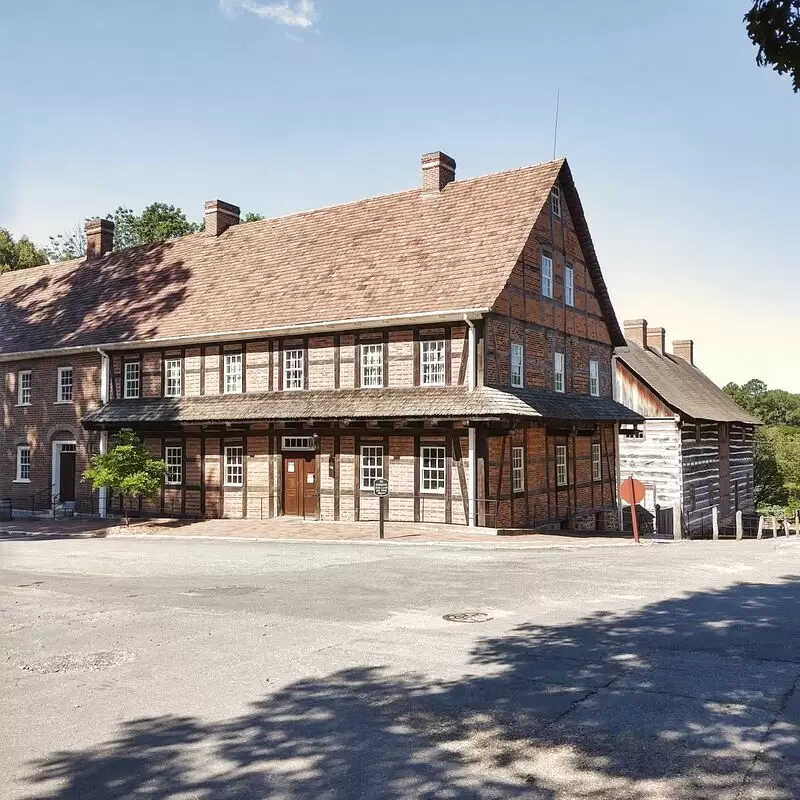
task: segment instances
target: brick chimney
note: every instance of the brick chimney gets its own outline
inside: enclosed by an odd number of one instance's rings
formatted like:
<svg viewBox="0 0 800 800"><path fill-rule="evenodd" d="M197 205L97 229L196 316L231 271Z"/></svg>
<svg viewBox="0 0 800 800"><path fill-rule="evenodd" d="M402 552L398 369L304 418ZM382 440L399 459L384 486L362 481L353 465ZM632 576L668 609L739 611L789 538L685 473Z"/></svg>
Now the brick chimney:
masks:
<svg viewBox="0 0 800 800"><path fill-rule="evenodd" d="M665 329L662 327L652 327L647 329L646 335L648 348L662 354L665 352Z"/></svg>
<svg viewBox="0 0 800 800"><path fill-rule="evenodd" d="M219 236L232 226L240 223L240 208L232 204L219 200L213 200L204 203L204 215L205 225L204 230L206 235L215 237Z"/></svg>
<svg viewBox="0 0 800 800"><path fill-rule="evenodd" d="M455 180L456 161L444 153L437 151L423 155L421 160L422 166L423 190L429 193L439 193L449 183Z"/></svg>
<svg viewBox="0 0 800 800"><path fill-rule="evenodd" d="M648 343L648 334L647 321L644 319L638 319L636 320L628 320L624 321L624 334L625 338L634 342L644 349Z"/></svg>
<svg viewBox="0 0 800 800"><path fill-rule="evenodd" d="M105 219L94 219L85 222L86 250L86 258L89 259L97 258L112 251L113 247L114 229L114 225L113 221Z"/></svg>
<svg viewBox="0 0 800 800"><path fill-rule="evenodd" d="M693 340L675 340L672 344L673 355L686 361L690 364L694 366L694 344Z"/></svg>

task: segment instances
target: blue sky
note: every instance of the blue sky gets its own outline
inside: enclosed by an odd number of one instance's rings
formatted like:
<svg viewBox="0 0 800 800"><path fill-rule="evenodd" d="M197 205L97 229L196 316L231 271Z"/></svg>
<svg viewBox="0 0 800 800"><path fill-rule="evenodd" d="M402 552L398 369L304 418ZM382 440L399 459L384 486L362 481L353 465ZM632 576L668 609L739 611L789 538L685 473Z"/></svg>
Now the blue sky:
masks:
<svg viewBox="0 0 800 800"><path fill-rule="evenodd" d="M732 0L562 0L312 0L278 3L265 0L0 0L0 70L5 77L5 123L0 128L0 225L44 243L49 235L122 204L138 209L155 200L174 203L199 220L203 201L217 197L269 216L401 190L419 183L419 155L440 148L457 159L460 178L551 159L556 91L561 95L557 154L569 157L619 319L643 316L667 329L667 339L695 338L697 363L718 382L761 377L771 385L800 391L800 369L795 354L800 335L800 105L787 79L757 67L741 19L749 3Z"/></svg>

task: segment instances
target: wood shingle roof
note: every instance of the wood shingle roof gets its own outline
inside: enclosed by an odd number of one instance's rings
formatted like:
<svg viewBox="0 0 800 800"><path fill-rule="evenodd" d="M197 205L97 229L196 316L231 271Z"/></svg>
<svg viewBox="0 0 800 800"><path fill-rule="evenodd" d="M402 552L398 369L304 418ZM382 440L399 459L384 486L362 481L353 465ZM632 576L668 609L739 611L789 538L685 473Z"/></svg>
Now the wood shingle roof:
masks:
<svg viewBox="0 0 800 800"><path fill-rule="evenodd" d="M314 420L454 419L540 418L579 421L640 421L642 417L609 398L567 395L543 390L505 390L489 387L479 387L471 391L464 385L439 387L389 387L378 389L352 389L270 392L175 398L147 398L132 400L113 400L87 414L82 420L86 428L151 423L176 423L191 424L220 422L243 423L265 420L279 421Z"/></svg>
<svg viewBox="0 0 800 800"><path fill-rule="evenodd" d="M629 340L626 347L616 349L616 356L669 406L682 415L694 419L722 422L737 422L752 425L760 425L761 421L747 412L695 366L684 359L650 348L644 348L635 342Z"/></svg>
<svg viewBox="0 0 800 800"><path fill-rule="evenodd" d="M196 234L154 245L131 248L88 261L83 259L8 273L0 276L0 356L73 347L111 346L123 342L165 342L219 334L244 337L301 325L322 327L342 320L489 309L500 295L555 181L560 179L588 261L588 267L614 343L623 341L594 252L568 165L562 160L452 183L434 195L417 189L274 219L233 226L218 237Z"/></svg>

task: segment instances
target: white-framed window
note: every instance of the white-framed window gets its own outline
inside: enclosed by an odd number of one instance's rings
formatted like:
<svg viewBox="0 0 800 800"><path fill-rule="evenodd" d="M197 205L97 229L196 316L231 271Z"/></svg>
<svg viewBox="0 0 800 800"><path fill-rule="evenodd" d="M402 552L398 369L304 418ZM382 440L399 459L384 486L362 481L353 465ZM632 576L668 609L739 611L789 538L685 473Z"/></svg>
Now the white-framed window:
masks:
<svg viewBox="0 0 800 800"><path fill-rule="evenodd" d="M164 393L166 397L180 397L182 392L181 381L181 358L170 358L165 360L164 371ZM241 362L240 364L240 377L241 375Z"/></svg>
<svg viewBox="0 0 800 800"><path fill-rule="evenodd" d="M595 396L599 396L600 392L599 379L599 362L595 359L590 359L589 364L589 387L590 395Z"/></svg>
<svg viewBox="0 0 800 800"><path fill-rule="evenodd" d="M313 436L283 436L281 442L282 450L291 450L314 451L316 450L315 444Z"/></svg>
<svg viewBox="0 0 800 800"><path fill-rule="evenodd" d="M284 390L302 390L304 387L304 353L303 349L290 349L283 352L283 386Z"/></svg>
<svg viewBox="0 0 800 800"><path fill-rule="evenodd" d="M17 399L18 405L24 406L31 405L32 399L32 371L28 370L18 372L18 397Z"/></svg>
<svg viewBox="0 0 800 800"><path fill-rule="evenodd" d="M58 367L58 383L57 402L73 402L73 369L70 365L69 367Z"/></svg>
<svg viewBox="0 0 800 800"><path fill-rule="evenodd" d="M550 198L551 206L551 210L554 216L561 217L561 191L559 186L557 185L552 187Z"/></svg>
<svg viewBox="0 0 800 800"><path fill-rule="evenodd" d="M383 343L361 344L361 368L360 385L364 388L379 388L383 386Z"/></svg>
<svg viewBox="0 0 800 800"><path fill-rule="evenodd" d="M224 393L229 394L242 393L242 381L243 359L242 353L230 353L224 355Z"/></svg>
<svg viewBox="0 0 800 800"><path fill-rule="evenodd" d="M541 257L541 291L543 296L553 298L553 261L551 256L543 253Z"/></svg>
<svg viewBox="0 0 800 800"><path fill-rule="evenodd" d="M30 454L30 445L19 445L16 451L16 481L21 482L30 482L30 467L31 463Z"/></svg>
<svg viewBox="0 0 800 800"><path fill-rule="evenodd" d="M183 478L183 448L180 446L166 446L165 451L165 460L167 468L165 483L169 485L178 485L182 484Z"/></svg>
<svg viewBox="0 0 800 800"><path fill-rule="evenodd" d="M444 385L446 376L445 363L445 340L434 340L432 341L422 341L420 348L420 357L421 361L420 372L421 385Z"/></svg>
<svg viewBox="0 0 800 800"><path fill-rule="evenodd" d="M601 444L595 442L591 447L592 475L593 482L602 480Z"/></svg>
<svg viewBox="0 0 800 800"><path fill-rule="evenodd" d="M243 486L243 446L226 446L224 451L225 455L225 486Z"/></svg>
<svg viewBox="0 0 800 800"><path fill-rule="evenodd" d="M123 396L126 399L139 398L140 394L140 365L139 361L129 361L124 363Z"/></svg>
<svg viewBox="0 0 800 800"><path fill-rule="evenodd" d="M565 265L565 304L568 306L574 307L574 268L570 265Z"/></svg>
<svg viewBox="0 0 800 800"><path fill-rule="evenodd" d="M511 383L512 387L523 387L524 383L523 354L523 345L518 343L511 343Z"/></svg>
<svg viewBox="0 0 800 800"><path fill-rule="evenodd" d="M556 482L557 486L566 486L568 482L567 455L567 449L566 445L556 445Z"/></svg>
<svg viewBox="0 0 800 800"><path fill-rule="evenodd" d="M514 492L520 492L524 491L525 485L525 469L524 448L516 446L512 448L512 488Z"/></svg>
<svg viewBox="0 0 800 800"><path fill-rule="evenodd" d="M421 492L438 493L445 493L446 471L445 467L446 463L445 446L423 446L420 453L421 487Z"/></svg>
<svg viewBox="0 0 800 800"><path fill-rule="evenodd" d="M383 478L383 454L384 450L383 446L377 445L362 445L361 449L360 470L360 484L362 489L372 489L376 479Z"/></svg>
<svg viewBox="0 0 800 800"><path fill-rule="evenodd" d="M555 354L554 367L554 387L556 392L565 392L565 360L564 353L556 352Z"/></svg>

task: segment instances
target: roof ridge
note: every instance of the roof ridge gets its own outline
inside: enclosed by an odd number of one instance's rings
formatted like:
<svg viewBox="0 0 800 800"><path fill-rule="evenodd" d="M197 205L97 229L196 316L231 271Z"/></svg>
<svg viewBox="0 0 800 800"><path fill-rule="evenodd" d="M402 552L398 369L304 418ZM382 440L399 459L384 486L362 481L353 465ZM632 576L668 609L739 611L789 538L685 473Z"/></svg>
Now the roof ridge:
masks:
<svg viewBox="0 0 800 800"><path fill-rule="evenodd" d="M292 212L247 223L242 223L227 230L232 231L241 230L242 225L261 225L291 218L296 218L334 210L387 199L400 197L404 195L422 194L424 189L421 186L383 194L369 196L354 200ZM554 164L561 164L567 160L563 156L562 158L505 170L501 170L461 179L454 180L445 186L441 193L446 193L449 187L457 187L466 185L479 180L537 169Z"/></svg>

